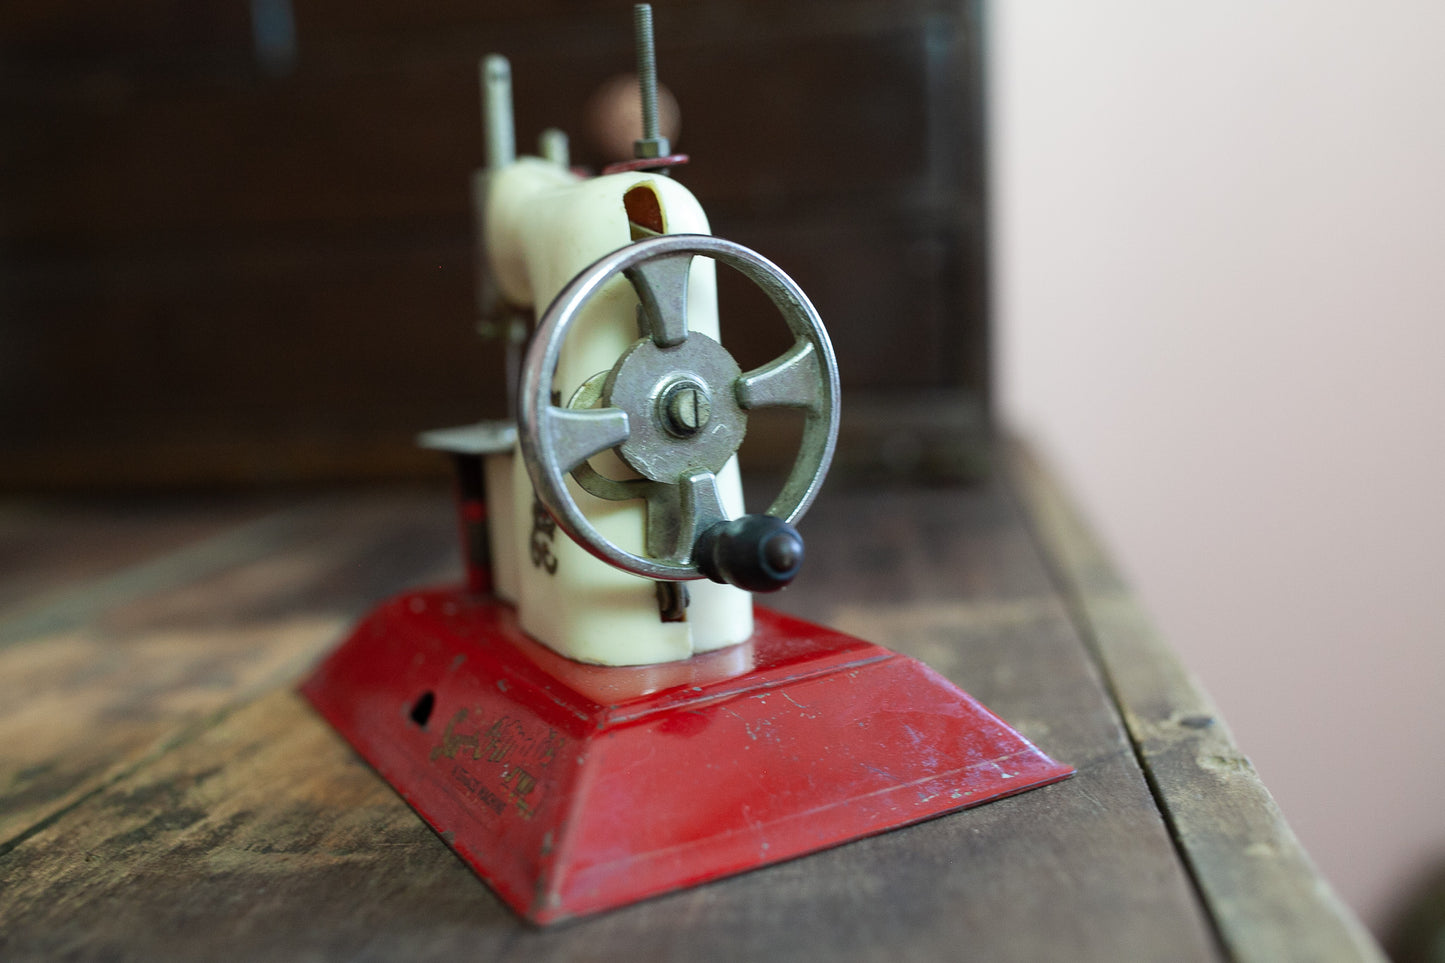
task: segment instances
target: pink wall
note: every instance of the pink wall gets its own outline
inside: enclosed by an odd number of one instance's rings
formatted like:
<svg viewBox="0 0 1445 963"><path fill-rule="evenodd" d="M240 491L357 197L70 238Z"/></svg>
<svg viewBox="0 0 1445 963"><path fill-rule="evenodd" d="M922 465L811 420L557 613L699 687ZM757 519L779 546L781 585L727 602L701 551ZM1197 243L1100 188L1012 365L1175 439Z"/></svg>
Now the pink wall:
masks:
<svg viewBox="0 0 1445 963"><path fill-rule="evenodd" d="M1445 860L1445 337L1445 5L1435 0L1282 0L1276 3L1023 0L990 5L996 279L1004 419L1033 439L1064 477L1183 658L1203 680L1324 874L1376 928L1430 860Z"/></svg>

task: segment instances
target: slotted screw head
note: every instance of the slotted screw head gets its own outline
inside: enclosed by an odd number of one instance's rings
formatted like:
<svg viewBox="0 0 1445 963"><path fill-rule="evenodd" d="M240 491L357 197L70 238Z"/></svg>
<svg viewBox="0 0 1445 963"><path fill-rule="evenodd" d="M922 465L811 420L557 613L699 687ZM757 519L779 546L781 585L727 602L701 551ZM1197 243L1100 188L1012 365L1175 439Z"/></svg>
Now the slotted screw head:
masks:
<svg viewBox="0 0 1445 963"><path fill-rule="evenodd" d="M678 437L690 437L697 434L708 424L711 414L711 400L705 389L694 381L684 381L671 386L664 395L662 401L663 426L670 433Z"/></svg>

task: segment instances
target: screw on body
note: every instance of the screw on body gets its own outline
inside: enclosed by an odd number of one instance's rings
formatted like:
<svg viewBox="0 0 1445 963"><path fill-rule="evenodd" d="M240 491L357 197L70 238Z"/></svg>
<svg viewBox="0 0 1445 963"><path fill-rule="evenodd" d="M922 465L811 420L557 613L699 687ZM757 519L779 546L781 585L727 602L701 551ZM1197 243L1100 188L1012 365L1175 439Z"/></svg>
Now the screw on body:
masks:
<svg viewBox="0 0 1445 963"><path fill-rule="evenodd" d="M658 113L656 67L651 4L641 3L633 6L637 68L642 113L643 137L634 143L634 156L640 159L663 157L669 155L671 149L668 140L660 135Z"/></svg>

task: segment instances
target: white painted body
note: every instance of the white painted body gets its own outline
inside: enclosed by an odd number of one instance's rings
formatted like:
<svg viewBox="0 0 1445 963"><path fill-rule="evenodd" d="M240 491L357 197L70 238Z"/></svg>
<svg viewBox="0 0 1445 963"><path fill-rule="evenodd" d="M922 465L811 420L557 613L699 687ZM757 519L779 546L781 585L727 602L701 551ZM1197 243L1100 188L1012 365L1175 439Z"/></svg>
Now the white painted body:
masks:
<svg viewBox="0 0 1445 963"><path fill-rule="evenodd" d="M486 470L492 529L492 554L497 593L517 606L522 628L537 640L571 659L609 665L637 665L671 661L745 641L753 632L751 595L739 589L706 581L689 581L690 601L685 622L661 621L655 584L595 558L553 526L537 503L523 459L515 452L490 457ZM634 241L623 195L640 184L651 188L660 203L666 233L710 233L705 214L692 194L669 177L648 173L621 173L583 180L559 165L534 158L523 158L489 173L485 194L483 237L488 270L508 303L534 309L539 318L561 288L595 260ZM561 355L553 388L564 403L585 380L610 369L638 337L637 296L621 275L609 282L584 308ZM642 501L607 501L588 494L568 477L573 498L601 535L628 552L644 555L645 517ZM697 257L691 268L688 301L689 329L720 341L714 261ZM740 478L735 457L717 475L723 506L734 516L744 512ZM636 476L610 451L591 460L594 467L615 478Z"/></svg>

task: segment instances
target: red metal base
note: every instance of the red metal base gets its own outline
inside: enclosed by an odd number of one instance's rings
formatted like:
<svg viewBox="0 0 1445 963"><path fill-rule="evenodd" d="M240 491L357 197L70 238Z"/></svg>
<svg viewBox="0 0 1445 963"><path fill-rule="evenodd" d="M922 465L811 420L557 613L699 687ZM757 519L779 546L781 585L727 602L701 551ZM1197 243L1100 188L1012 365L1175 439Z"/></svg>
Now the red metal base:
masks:
<svg viewBox="0 0 1445 963"><path fill-rule="evenodd" d="M373 612L303 685L303 694L514 910L539 924L587 914L817 850L1064 779L1074 770L1054 762L964 693L918 661L844 634L759 608L755 636L746 644L677 663L628 669L572 663L525 637L510 606L457 589L405 594Z"/></svg>

